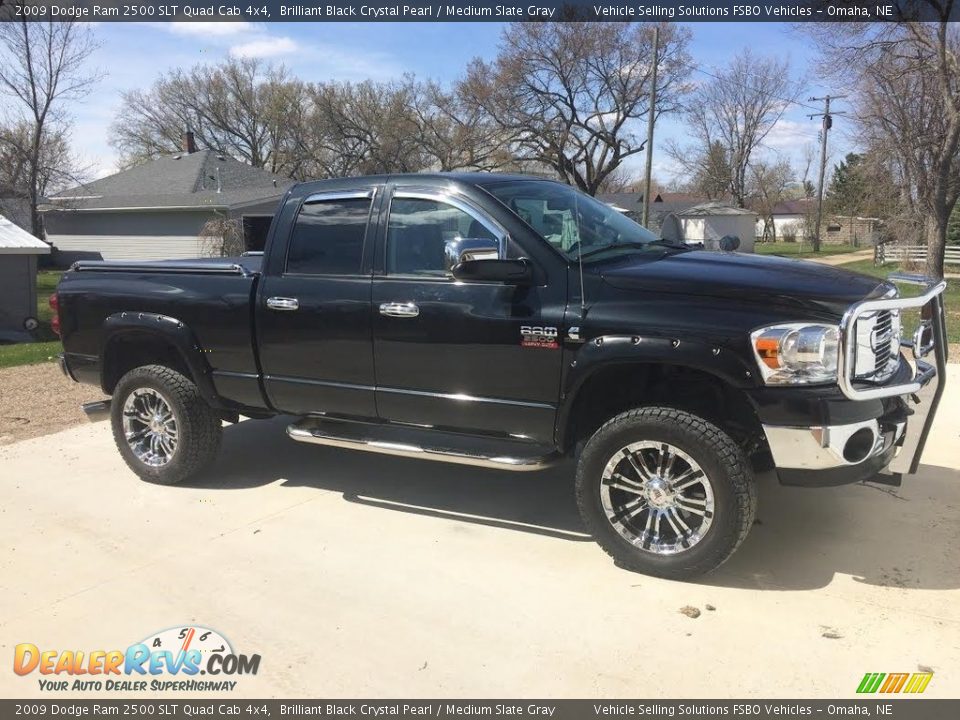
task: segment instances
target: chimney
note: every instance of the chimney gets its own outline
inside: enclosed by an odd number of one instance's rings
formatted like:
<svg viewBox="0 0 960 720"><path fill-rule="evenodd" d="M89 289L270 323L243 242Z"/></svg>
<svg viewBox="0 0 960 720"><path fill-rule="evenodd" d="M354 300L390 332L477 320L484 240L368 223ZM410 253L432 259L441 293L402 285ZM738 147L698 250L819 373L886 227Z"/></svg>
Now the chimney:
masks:
<svg viewBox="0 0 960 720"><path fill-rule="evenodd" d="M189 154L195 153L197 150L194 134L189 128L186 131L182 133L181 140L181 147L183 152Z"/></svg>

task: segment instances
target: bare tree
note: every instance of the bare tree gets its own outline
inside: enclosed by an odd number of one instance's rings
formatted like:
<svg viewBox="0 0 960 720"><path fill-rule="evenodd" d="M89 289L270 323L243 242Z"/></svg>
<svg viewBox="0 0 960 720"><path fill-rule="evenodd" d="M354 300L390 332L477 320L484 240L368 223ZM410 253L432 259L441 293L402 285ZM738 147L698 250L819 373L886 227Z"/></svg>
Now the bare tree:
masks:
<svg viewBox="0 0 960 720"><path fill-rule="evenodd" d="M749 193L751 197L751 206L756 210L763 220L764 224L763 237L773 242L777 240L776 227L773 216L774 208L789 197L789 189L794 182L794 172L788 161L781 159L773 161L756 160L751 163L749 171Z"/></svg>
<svg viewBox="0 0 960 720"><path fill-rule="evenodd" d="M65 142L66 113L62 103L84 97L101 75L87 66L87 60L98 46L87 24L70 21L47 22L29 21L24 17L19 20L8 19L0 24L0 86L13 101L3 109L6 115L5 124L9 127L23 124L27 129L28 137L22 148L22 157L25 167L25 185L30 207L31 232L39 237L42 233L42 223L37 207L51 175L45 165L64 154L55 150Z"/></svg>
<svg viewBox="0 0 960 720"><path fill-rule="evenodd" d="M474 59L457 89L465 101L482 110L500 130L518 158L547 165L563 180L594 195L606 178L629 157L643 150L643 122L649 112L660 114L675 110L689 72L689 30L667 24L662 25L656 109L648 107L653 59L653 31L646 23L569 23L513 23L503 31L498 57L491 63Z"/></svg>
<svg viewBox="0 0 960 720"><path fill-rule="evenodd" d="M704 172L706 164L715 162L716 145L723 149L729 169L729 192L738 206L743 207L747 199L748 171L752 157L792 102L797 99L803 88L802 83L792 79L788 61L755 57L748 48L735 56L728 66L699 86L685 102L684 113L690 135L696 140L692 147L669 146L668 154L692 176Z"/></svg>
<svg viewBox="0 0 960 720"><path fill-rule="evenodd" d="M416 88L409 81L382 83L366 81L361 83L331 83L311 86L308 91L311 107L304 150L308 154L318 176L338 176L398 172L416 172L430 167L431 161L421 142L421 128L414 110Z"/></svg>
<svg viewBox="0 0 960 720"><path fill-rule="evenodd" d="M237 257L246 251L243 225L241 219L219 216L211 220L207 221L201 229L199 235L203 255L211 257Z"/></svg>
<svg viewBox="0 0 960 720"><path fill-rule="evenodd" d="M53 192L85 181L89 174L89 168L82 166L71 151L68 132L62 125L49 126L44 133L36 163L36 177L37 197L42 198ZM0 128L0 187L23 193L23 197L29 197L30 175L33 147L33 125L22 120L11 128Z"/></svg>
<svg viewBox="0 0 960 720"><path fill-rule="evenodd" d="M481 170L495 170L508 168L515 163L504 134L479 105L470 102L454 89L448 91L435 82L420 83L408 77L408 86L411 91L412 107L418 127L420 140L424 150L440 171L449 171L462 169Z"/></svg>
<svg viewBox="0 0 960 720"><path fill-rule="evenodd" d="M841 27L821 27L807 29L817 40L823 53L823 73L828 76L841 74L839 68L858 68L855 77L858 135L864 146L889 159L901 190L900 201L907 215L904 226L921 225L928 250L926 272L933 277L943 277L943 260L950 215L960 196L960 30L950 17L956 12L954 0L900 0L893 4L902 22L845 24ZM843 80L851 79L844 71Z"/></svg>
<svg viewBox="0 0 960 720"><path fill-rule="evenodd" d="M251 165L295 177L301 174L302 160L297 151L301 145L298 135L304 128L304 108L307 103L307 89L304 83L292 77L284 67L271 65L256 59L230 59L216 66L199 65L187 71L174 70L157 80L148 91L134 90L123 94L121 108L112 127L112 137L125 165L134 165L181 149L181 134L188 129L193 131L200 146L230 155Z"/></svg>

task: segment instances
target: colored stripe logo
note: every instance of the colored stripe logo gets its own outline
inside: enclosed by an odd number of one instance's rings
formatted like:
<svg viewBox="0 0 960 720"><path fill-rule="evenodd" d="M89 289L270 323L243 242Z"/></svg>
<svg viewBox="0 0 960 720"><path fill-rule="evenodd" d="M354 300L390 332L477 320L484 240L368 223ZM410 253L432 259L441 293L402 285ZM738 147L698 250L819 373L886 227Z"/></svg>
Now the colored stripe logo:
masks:
<svg viewBox="0 0 960 720"><path fill-rule="evenodd" d="M907 673L871 673L867 672L864 676L856 691L858 694L891 693L919 694L924 692L933 677L933 672Z"/></svg>

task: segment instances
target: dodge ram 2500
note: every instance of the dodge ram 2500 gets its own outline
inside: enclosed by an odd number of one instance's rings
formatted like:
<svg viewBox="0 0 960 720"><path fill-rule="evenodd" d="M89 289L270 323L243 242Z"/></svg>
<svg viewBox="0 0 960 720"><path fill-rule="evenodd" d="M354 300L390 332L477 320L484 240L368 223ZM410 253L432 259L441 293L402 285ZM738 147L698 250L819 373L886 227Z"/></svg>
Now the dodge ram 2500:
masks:
<svg viewBox="0 0 960 720"><path fill-rule="evenodd" d="M659 576L689 577L714 569L731 555L750 531L756 511L755 469L774 469L783 484L817 486L865 481L900 482L900 474L915 472L943 387L946 345L941 283L909 275L898 279L921 285L917 296L900 297L894 284L819 264L725 252L703 252L661 240L614 209L557 181L493 174L442 174L353 178L300 184L286 193L273 220L264 252L235 258L150 262L78 262L64 276L55 295L63 344L62 368L73 380L96 384L113 399L86 409L110 418L117 447L130 468L144 480L173 484L202 472L217 455L224 421L288 414L297 418L286 431L295 441L513 471L537 470L568 457L576 459L576 496L583 521L602 547L624 567ZM912 341L901 340L902 318L911 311L920 316Z"/></svg>

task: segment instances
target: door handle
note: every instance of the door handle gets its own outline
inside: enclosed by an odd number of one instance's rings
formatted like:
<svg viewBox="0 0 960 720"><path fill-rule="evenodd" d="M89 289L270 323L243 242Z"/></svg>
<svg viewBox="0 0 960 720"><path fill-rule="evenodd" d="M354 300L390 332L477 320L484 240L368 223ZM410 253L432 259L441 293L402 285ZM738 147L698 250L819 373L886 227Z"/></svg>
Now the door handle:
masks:
<svg viewBox="0 0 960 720"><path fill-rule="evenodd" d="M381 315L392 317L409 318L419 316L419 308L414 302L389 302L381 304L379 310Z"/></svg>
<svg viewBox="0 0 960 720"><path fill-rule="evenodd" d="M297 298L277 297L271 297L266 300L266 304L269 309L280 311L296 311L299 307L299 302Z"/></svg>

